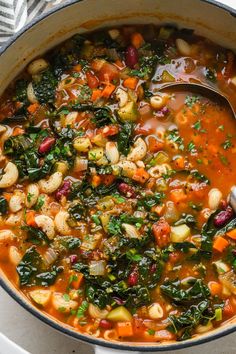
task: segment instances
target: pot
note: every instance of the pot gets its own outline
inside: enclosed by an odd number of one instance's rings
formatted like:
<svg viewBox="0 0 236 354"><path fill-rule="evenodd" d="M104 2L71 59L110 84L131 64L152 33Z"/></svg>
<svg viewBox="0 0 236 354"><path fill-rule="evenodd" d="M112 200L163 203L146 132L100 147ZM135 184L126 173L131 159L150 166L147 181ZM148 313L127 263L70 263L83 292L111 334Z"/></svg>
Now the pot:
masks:
<svg viewBox="0 0 236 354"><path fill-rule="evenodd" d="M194 28L196 32L226 47L236 50L236 10L211 0L181 0L177 1L169 0L127 0L122 2L118 0L73 0L64 2L61 6L55 8L45 15L38 18L26 26L3 47L0 52L0 95L14 78L34 57L38 56L76 33L81 33L107 26L115 26L125 24L149 23L162 24L176 24L181 27ZM96 354L127 353L131 351L138 353L160 351L175 350L203 343L236 331L236 320L232 320L223 326L210 332L183 342L153 343L110 342L79 333L67 326L41 312L28 301L10 282L0 270L0 285L22 306L42 321L59 331L69 336L94 345Z"/></svg>

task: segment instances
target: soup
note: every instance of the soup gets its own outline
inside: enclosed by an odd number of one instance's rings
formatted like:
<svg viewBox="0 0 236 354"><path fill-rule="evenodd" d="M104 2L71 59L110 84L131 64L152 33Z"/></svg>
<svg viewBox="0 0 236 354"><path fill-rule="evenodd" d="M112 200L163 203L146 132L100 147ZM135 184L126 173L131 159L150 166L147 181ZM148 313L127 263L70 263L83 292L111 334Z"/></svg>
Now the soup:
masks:
<svg viewBox="0 0 236 354"><path fill-rule="evenodd" d="M236 124L228 107L203 93L172 89L160 90L162 84L177 81L205 83L222 91L235 105L236 79L235 55L229 50L220 47L188 30L148 25L106 29L83 36L76 35L41 58L35 59L5 92L0 103L1 178L0 183L0 267L15 287L43 312L80 332L108 340L123 341L157 342L187 339L220 326L236 314L236 216L228 201L230 191L236 180Z"/></svg>

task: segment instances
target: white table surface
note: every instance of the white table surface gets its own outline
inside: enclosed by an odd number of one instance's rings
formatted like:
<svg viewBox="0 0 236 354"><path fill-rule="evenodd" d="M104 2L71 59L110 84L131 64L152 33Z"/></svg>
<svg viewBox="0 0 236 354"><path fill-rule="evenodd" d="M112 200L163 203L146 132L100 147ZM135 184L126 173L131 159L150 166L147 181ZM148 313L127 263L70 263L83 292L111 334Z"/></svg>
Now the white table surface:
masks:
<svg viewBox="0 0 236 354"><path fill-rule="evenodd" d="M0 331L20 346L32 354L93 354L94 352L93 348L89 345L81 343L61 334L47 326L20 307L4 290L0 288ZM235 354L236 352L236 333L235 333L213 342L188 349L178 350L177 354ZM232 7L236 7L236 0L225 0L221 2L224 2ZM0 345L0 354L9 354L1 351L1 342ZM165 354L175 353L172 351Z"/></svg>

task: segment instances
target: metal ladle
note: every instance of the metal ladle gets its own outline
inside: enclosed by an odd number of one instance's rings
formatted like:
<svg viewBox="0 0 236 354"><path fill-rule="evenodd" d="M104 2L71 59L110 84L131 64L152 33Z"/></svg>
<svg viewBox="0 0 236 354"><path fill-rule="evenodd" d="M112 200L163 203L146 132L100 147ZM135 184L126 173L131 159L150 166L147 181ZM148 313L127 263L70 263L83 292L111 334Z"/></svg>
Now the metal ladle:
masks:
<svg viewBox="0 0 236 354"><path fill-rule="evenodd" d="M164 91L169 89L173 89L177 90L182 91L198 92L201 96L205 96L211 98L212 98L217 102L221 102L227 105L231 112L234 118L236 119L236 114L235 110L233 106L226 96L218 91L218 90L206 85L202 84L195 83L175 82L170 82L172 83L167 83L160 85L157 89L159 92ZM235 213L236 213L236 186L233 186L229 195L228 200ZM152 87L150 87L150 90L152 90Z"/></svg>

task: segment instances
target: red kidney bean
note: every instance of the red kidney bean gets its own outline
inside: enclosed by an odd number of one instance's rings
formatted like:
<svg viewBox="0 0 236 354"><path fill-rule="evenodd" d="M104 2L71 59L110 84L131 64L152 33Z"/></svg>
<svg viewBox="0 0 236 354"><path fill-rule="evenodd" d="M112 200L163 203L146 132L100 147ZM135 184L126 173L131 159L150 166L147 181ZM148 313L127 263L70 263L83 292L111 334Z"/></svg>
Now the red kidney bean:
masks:
<svg viewBox="0 0 236 354"><path fill-rule="evenodd" d="M69 180L65 180L62 185L56 192L55 196L57 200L60 200L64 195L65 197L69 194L71 187L71 182Z"/></svg>
<svg viewBox="0 0 236 354"><path fill-rule="evenodd" d="M78 258L78 256L76 255L70 255L69 257L71 264L73 264L77 262Z"/></svg>
<svg viewBox="0 0 236 354"><path fill-rule="evenodd" d="M138 62L138 53L137 49L133 46L128 46L125 53L125 62L128 67L133 68Z"/></svg>
<svg viewBox="0 0 236 354"><path fill-rule="evenodd" d="M42 154L49 152L54 144L55 144L56 139L53 137L46 137L41 143L38 149L38 152Z"/></svg>
<svg viewBox="0 0 236 354"><path fill-rule="evenodd" d="M119 184L118 187L119 192L128 198L135 198L136 196L136 194L133 188L134 187L132 187L127 184L122 182L122 183Z"/></svg>
<svg viewBox="0 0 236 354"><path fill-rule="evenodd" d="M222 227L232 218L234 213L232 208L229 205L225 210L221 211L218 215L215 216L214 221L214 225L217 227Z"/></svg>
<svg viewBox="0 0 236 354"><path fill-rule="evenodd" d="M99 327L106 329L111 329L113 326L112 322L108 321L110 320L103 319L101 321L100 319Z"/></svg>
<svg viewBox="0 0 236 354"><path fill-rule="evenodd" d="M157 268L156 264L152 264L150 267L150 271L151 273L155 273Z"/></svg>
<svg viewBox="0 0 236 354"><path fill-rule="evenodd" d="M131 272L128 278L128 284L129 286L133 286L137 285L138 281L138 275L137 271L132 271L134 272Z"/></svg>

